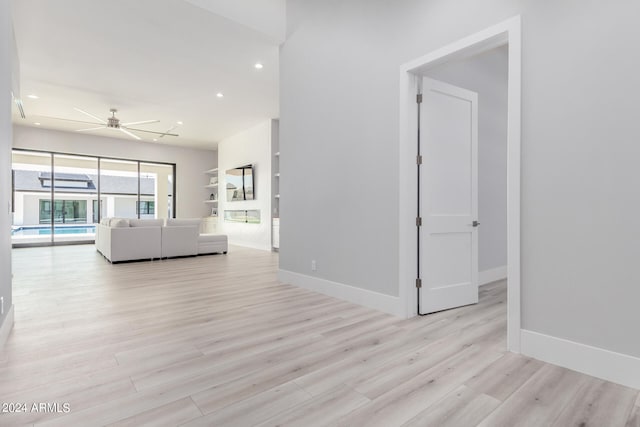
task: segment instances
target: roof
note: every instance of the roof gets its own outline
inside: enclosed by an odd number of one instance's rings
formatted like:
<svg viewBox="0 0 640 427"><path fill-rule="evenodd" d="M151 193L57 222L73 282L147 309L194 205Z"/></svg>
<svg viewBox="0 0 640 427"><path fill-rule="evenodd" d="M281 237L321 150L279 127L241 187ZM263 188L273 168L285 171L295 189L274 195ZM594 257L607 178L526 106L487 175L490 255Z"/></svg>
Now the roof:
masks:
<svg viewBox="0 0 640 427"><path fill-rule="evenodd" d="M66 193L80 193L97 194L97 189L98 178L97 174L81 174L55 173L55 189L62 190ZM33 192L50 192L51 173L25 170L14 170L14 187L16 191ZM101 194L137 195L138 185L138 181L136 177L132 177L108 175L102 174L100 177ZM140 191L141 195L154 195L155 191L155 178L140 177ZM78 183L87 182L86 188L78 187ZM68 181L71 185L67 187L59 181ZM48 181L48 185L44 184Z"/></svg>
<svg viewBox="0 0 640 427"><path fill-rule="evenodd" d="M72 181L79 181L84 182L91 181L91 179L88 175L84 174L60 173L55 173L55 180ZM51 180L51 172L39 172L39 179Z"/></svg>

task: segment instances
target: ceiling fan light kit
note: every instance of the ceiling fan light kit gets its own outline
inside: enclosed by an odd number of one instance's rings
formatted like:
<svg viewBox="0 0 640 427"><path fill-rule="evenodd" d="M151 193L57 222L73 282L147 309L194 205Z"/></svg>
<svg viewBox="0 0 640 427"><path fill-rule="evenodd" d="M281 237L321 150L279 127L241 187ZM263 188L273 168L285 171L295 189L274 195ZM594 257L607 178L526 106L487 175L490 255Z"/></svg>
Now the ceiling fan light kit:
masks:
<svg viewBox="0 0 640 427"><path fill-rule="evenodd" d="M112 116L108 118L107 123L107 127L113 128L117 129L120 128L119 119L115 117L115 115L117 111L116 109L109 109L112 114Z"/></svg>

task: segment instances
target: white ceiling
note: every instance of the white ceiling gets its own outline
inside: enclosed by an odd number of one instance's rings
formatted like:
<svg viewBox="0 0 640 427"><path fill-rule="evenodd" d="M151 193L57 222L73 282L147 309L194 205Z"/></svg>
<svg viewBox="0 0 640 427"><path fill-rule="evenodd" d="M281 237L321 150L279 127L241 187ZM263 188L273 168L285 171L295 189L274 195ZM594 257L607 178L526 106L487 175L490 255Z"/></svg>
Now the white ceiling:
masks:
<svg viewBox="0 0 640 427"><path fill-rule="evenodd" d="M37 121L45 128L73 131L91 126L47 118L45 116L85 121L92 119L73 109L76 107L106 119L110 108L116 108L122 123L158 119L160 123L138 126L142 129L164 132L181 120L184 124L174 130L180 137L164 137L158 141L167 144L212 148L221 140L266 119L278 117L278 47L284 36L284 0L21 0L14 2L14 25L20 63L20 90L27 119L20 118L14 108L14 123L31 126ZM96 134L134 140L115 130L98 130ZM254 68L256 61L265 65L261 71ZM154 137L139 133L148 142ZM36 94L40 99L29 99L28 94ZM215 97L218 92L224 93L223 99Z"/></svg>

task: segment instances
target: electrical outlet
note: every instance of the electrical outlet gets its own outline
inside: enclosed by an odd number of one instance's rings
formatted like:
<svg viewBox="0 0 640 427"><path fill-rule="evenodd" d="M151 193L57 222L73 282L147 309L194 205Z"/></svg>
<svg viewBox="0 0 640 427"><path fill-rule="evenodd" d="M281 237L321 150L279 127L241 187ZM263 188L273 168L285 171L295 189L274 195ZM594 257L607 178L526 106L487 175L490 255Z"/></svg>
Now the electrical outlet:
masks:
<svg viewBox="0 0 640 427"><path fill-rule="evenodd" d="M316 271L317 267L316 264L316 260L312 260L311 263L311 269L312 271Z"/></svg>

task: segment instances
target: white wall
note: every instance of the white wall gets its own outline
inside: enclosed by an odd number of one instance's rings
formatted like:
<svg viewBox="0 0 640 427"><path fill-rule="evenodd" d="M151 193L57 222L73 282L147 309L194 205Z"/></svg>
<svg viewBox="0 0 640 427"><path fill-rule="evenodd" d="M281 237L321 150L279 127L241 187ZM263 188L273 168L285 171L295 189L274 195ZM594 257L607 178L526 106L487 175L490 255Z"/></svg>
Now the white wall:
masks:
<svg viewBox="0 0 640 427"><path fill-rule="evenodd" d="M231 244L266 250L271 250L271 169L271 119L222 141L218 145L219 189L219 229L223 234L227 234ZM254 167L254 182L255 200L227 202L225 192L226 184L224 174L226 170L252 163ZM261 220L260 224L247 224L224 222L224 212L226 210L249 210L256 209L260 210Z"/></svg>
<svg viewBox="0 0 640 427"><path fill-rule="evenodd" d="M215 13L268 36L270 40L278 44L284 41L286 12L285 10L286 0L262 0L246 2L239 2L235 0L185 0L192 4Z"/></svg>
<svg viewBox="0 0 640 427"><path fill-rule="evenodd" d="M11 182L11 145L12 137L11 114L11 75L11 55L12 47L10 43L13 33L12 29L10 4L10 0L0 0L0 183L1 187L0 192L0 296L4 298L5 313L0 316L0 331L7 330L3 326L8 311L12 304L12 290L11 285L12 281L11 264L11 240L10 227L11 223L10 208ZM1 333L0 335L0 348L3 344Z"/></svg>
<svg viewBox="0 0 640 427"><path fill-rule="evenodd" d="M20 148L68 153L91 155L129 159L172 163L176 164L176 176L177 192L176 197L177 217L182 218L207 216L210 212L203 202L208 197L208 192L203 186L209 181L203 172L215 167L217 163L217 152L213 150L205 150L142 142L138 141L130 141L99 136L20 126L14 126L13 148Z"/></svg>
<svg viewBox="0 0 640 427"><path fill-rule="evenodd" d="M279 198L274 198L274 195L279 194L280 188L279 184L280 178L275 176L279 171L280 156L275 156L275 153L279 153L279 119L275 119L271 121L271 153L274 154L271 158L271 165L272 169L271 182L272 193L271 202L271 215L275 218L279 218Z"/></svg>
<svg viewBox="0 0 640 427"><path fill-rule="evenodd" d="M137 199L131 198L120 197L116 197L115 200L114 217L133 218L137 217L136 207L136 203Z"/></svg>
<svg viewBox="0 0 640 427"><path fill-rule="evenodd" d="M478 169L479 229L479 271L485 271L507 266L507 95L508 49L504 46L465 60L445 64L428 71L428 76L478 93Z"/></svg>
<svg viewBox="0 0 640 427"><path fill-rule="evenodd" d="M25 200L29 197L22 193L16 193L14 197L14 203L13 208L14 212L12 215L12 225L23 225L28 223L26 222L32 218L25 219Z"/></svg>
<svg viewBox="0 0 640 427"><path fill-rule="evenodd" d="M289 0L288 5L288 39L281 49L281 100L280 143L282 175L298 178L282 181L281 219L286 225L281 232L280 268L310 275L309 260L318 259L318 274L329 280L390 295L398 295L398 254L399 100L399 65L518 14L522 16L522 298L522 324L525 329L633 356L640 357L640 340L634 339L640 319L640 271L637 267L639 234L635 226L640 205L640 167L640 131L636 96L640 91L640 57L637 53L639 2L500 0L473 1L415 0L392 2L379 0L325 1Z"/></svg>
<svg viewBox="0 0 640 427"><path fill-rule="evenodd" d="M16 195L16 202L18 198L22 198L22 209L19 209L17 202L14 212L14 225L35 225L39 224L39 211L40 213L39 199L45 199L50 200L50 195L44 193L41 195Z"/></svg>
<svg viewBox="0 0 640 427"><path fill-rule="evenodd" d="M105 212L104 217L114 217L116 216L115 212L115 208L116 202L115 196L109 196L105 197L101 197L101 199L105 201L103 206L105 207Z"/></svg>

